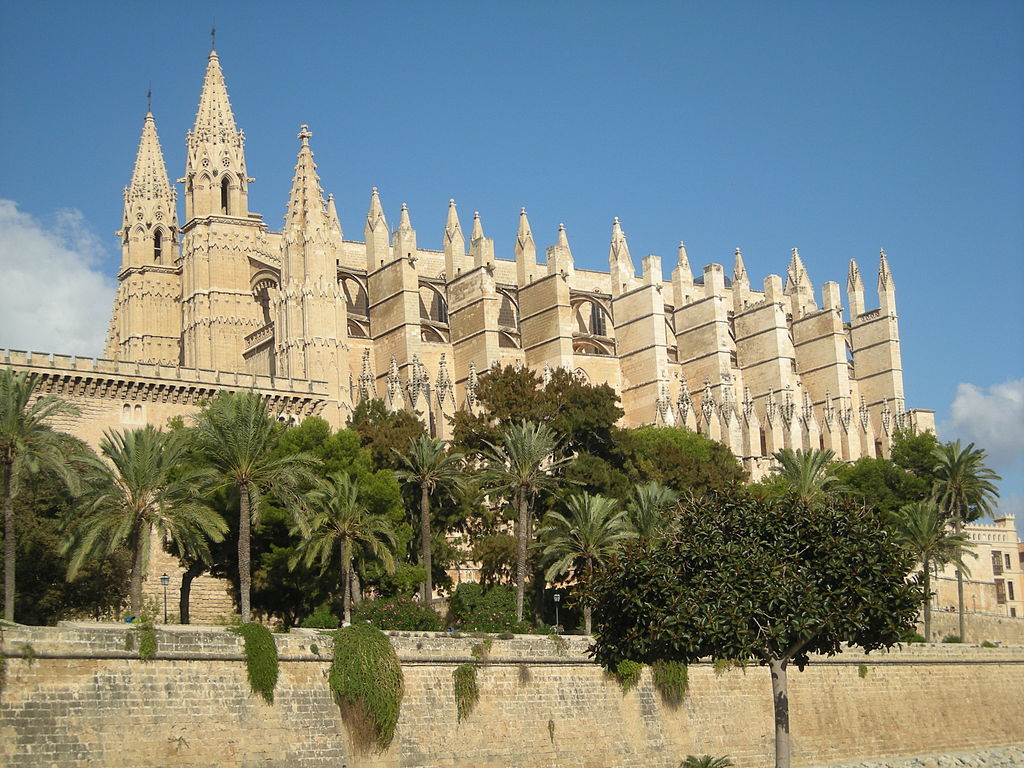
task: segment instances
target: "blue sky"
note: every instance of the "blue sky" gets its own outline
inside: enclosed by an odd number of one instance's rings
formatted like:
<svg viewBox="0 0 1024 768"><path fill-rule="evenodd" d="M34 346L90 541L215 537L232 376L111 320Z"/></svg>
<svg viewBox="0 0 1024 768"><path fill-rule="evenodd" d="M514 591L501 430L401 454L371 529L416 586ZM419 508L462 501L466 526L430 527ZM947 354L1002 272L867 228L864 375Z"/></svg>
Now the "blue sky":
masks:
<svg viewBox="0 0 1024 768"><path fill-rule="evenodd" d="M753 280L784 272L791 247L799 247L817 289L826 279L844 283L849 258L858 258L872 304L878 248L889 253L897 287L908 407L935 408L942 438L979 439L1005 477L1007 504L1024 524L1024 154L1024 7L1019 2L701 3L131 3L5 3L0 12L0 200L0 266L9 277L0 288L0 345L97 354L109 311L123 186L128 183L149 89L171 178L182 174L184 135L194 117L213 23L237 122L246 133L251 207L280 227L302 123L309 123L324 188L334 193L347 236L360 239L370 186L379 186L390 221L406 201L423 247L439 247L448 198L457 199L465 225L477 209L501 256L510 257L519 208L526 205L539 247L553 243L559 222L565 222L578 266L606 269L611 217L621 217L635 259L657 252L671 265L678 240L685 239L692 263L731 263L734 247L742 247ZM45 304L32 287L40 283L59 298Z"/></svg>

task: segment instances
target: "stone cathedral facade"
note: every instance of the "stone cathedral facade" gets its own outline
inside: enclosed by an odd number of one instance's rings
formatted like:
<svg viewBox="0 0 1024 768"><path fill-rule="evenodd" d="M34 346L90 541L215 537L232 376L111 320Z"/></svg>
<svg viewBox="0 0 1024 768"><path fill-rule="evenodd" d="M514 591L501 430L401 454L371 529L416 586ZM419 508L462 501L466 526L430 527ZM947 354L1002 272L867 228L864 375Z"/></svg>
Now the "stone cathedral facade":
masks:
<svg viewBox="0 0 1024 768"><path fill-rule="evenodd" d="M590 383L607 383L620 394L625 425L683 425L727 444L757 477L779 448L830 448L845 460L885 454L896 428L932 428L931 412L905 409L894 281L884 251L878 260L878 309L867 309L861 270L851 261L845 290L850 320L844 322L841 290L837 282L824 283L819 300L796 248L785 273L752 285L739 249L730 274L718 263L694 270L682 243L670 265L654 254L642 257L639 275L618 218L611 225L608 272L577 269L567 233L561 226L541 259L526 211L521 210L513 253L500 257L475 213L467 237L455 201L449 201L440 250L422 248L405 205L393 230L373 189L359 240L345 236L332 195L324 198L306 125L298 133L298 155L282 231L274 232L248 205L248 175L243 134L236 125L218 55L210 52L194 127L187 135L183 220L166 170L153 114L146 114L131 183L125 190L118 288L103 359L91 360L7 351L5 364L42 372L47 390L76 399L83 413L70 428L93 443L107 426L165 422L167 416L194 410L199 400L218 390L252 388L263 393L283 419L295 420L317 412L339 427L360 398L382 398L390 408L417 410L435 435L447 437L455 410L476 407L476 383L494 364L526 366L545 376L562 366Z"/></svg>

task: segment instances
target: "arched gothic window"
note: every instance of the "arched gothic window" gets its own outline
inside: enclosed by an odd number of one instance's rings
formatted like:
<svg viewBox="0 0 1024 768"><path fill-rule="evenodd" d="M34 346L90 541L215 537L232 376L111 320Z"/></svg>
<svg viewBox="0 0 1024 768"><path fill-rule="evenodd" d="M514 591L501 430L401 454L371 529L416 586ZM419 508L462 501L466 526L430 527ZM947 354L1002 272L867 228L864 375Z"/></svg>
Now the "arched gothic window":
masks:
<svg viewBox="0 0 1024 768"><path fill-rule="evenodd" d="M153 238L153 249L154 261L157 262L161 261L163 244L162 243L162 231L157 228Z"/></svg>
<svg viewBox="0 0 1024 768"><path fill-rule="evenodd" d="M220 187L220 199L221 213L228 215L230 212L229 207L230 185L229 179L225 176L222 180Z"/></svg>

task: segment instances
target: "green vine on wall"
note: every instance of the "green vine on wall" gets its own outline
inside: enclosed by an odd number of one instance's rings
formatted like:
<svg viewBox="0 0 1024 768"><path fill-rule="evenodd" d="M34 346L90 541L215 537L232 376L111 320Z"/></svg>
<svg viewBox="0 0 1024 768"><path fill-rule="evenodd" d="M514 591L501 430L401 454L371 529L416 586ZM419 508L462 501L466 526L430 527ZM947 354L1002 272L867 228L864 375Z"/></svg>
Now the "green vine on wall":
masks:
<svg viewBox="0 0 1024 768"><path fill-rule="evenodd" d="M151 621L146 621L134 626L134 631L138 633L138 654L140 659L148 662L155 656L157 649L157 640L154 626Z"/></svg>
<svg viewBox="0 0 1024 768"><path fill-rule="evenodd" d="M688 686L688 672L685 664L678 661L659 660L652 665L651 670L653 684L660 694L664 702L673 707L677 707L683 702Z"/></svg>
<svg viewBox="0 0 1024 768"><path fill-rule="evenodd" d="M469 716L479 699L479 689L477 683L477 670L474 664L467 663L457 667L453 673L454 691L457 708L458 721L461 722Z"/></svg>
<svg viewBox="0 0 1024 768"><path fill-rule="evenodd" d="M628 692L638 684L642 673L643 665L638 662L627 660L623 660L618 663L616 667L612 672L618 681L624 693Z"/></svg>
<svg viewBox="0 0 1024 768"><path fill-rule="evenodd" d="M270 630L261 624L253 622L241 625L230 630L244 638L244 653L249 683L253 692L259 694L269 704L273 704L274 691L278 679L279 669L279 661L276 643Z"/></svg>
<svg viewBox="0 0 1024 768"><path fill-rule="evenodd" d="M404 691L404 680L399 660L387 636L371 624L359 623L339 630L335 635L333 659L328 678L331 690L357 746L364 747L374 746L380 753L386 750L393 740Z"/></svg>

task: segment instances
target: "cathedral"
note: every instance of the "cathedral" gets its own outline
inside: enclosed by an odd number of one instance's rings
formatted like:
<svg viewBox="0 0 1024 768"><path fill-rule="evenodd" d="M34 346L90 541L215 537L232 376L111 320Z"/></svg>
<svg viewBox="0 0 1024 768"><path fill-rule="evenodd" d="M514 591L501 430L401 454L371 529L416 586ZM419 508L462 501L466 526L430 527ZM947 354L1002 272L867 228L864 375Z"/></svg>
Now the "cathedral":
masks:
<svg viewBox="0 0 1024 768"><path fill-rule="evenodd" d="M521 209L513 253L498 256L478 213L473 215L467 240L455 201L449 199L440 250L422 248L405 205L395 228L388 226L376 188L371 191L361 240L345 237L332 195L325 196L316 170L309 127L299 128L297 159L282 231L271 231L260 215L249 211L244 135L235 122L218 54L210 51L193 129L187 135L183 218L179 218L176 189L168 177L152 112L146 114L131 181L124 193L119 282L103 358L5 351L4 365L41 374L44 390L74 401L82 413L61 426L95 444L106 427L164 424L169 416L193 413L203 399L222 390L254 389L281 420L293 422L318 413L338 428L361 398L381 398L390 408L416 411L434 435L447 438L456 409L475 409L477 383L494 364L530 367L544 378L561 366L588 383L607 383L620 394L624 425L682 425L728 445L755 477L763 473L772 454L783 448L830 448L843 460L886 454L896 428L933 429L933 412L905 409L894 280L884 251L878 259L878 309L866 308L861 270L851 261L845 290L850 319L845 322L839 283L825 282L819 298L796 248L784 276L773 275L753 286L738 248L730 275L719 263L693 270L683 243L669 266L657 255L644 256L638 274L620 221L611 222L608 272L576 269L567 232L561 226L540 260L526 209Z"/></svg>

